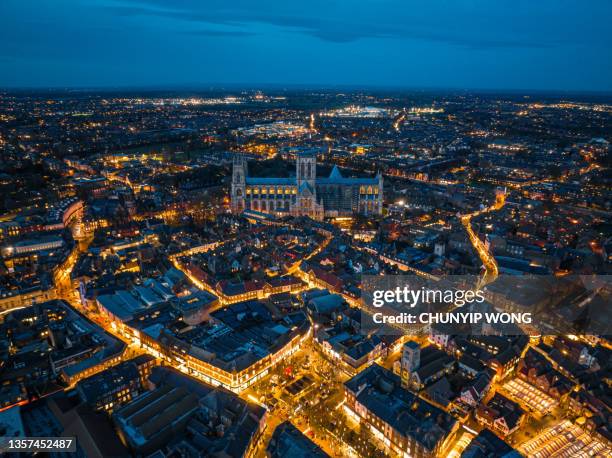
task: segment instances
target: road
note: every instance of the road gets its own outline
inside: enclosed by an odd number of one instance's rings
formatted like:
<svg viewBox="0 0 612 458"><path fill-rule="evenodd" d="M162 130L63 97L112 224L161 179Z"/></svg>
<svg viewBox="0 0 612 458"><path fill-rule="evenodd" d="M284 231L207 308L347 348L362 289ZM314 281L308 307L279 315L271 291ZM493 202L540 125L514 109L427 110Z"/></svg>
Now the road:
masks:
<svg viewBox="0 0 612 458"><path fill-rule="evenodd" d="M374 449L375 445L359 437L347 423L341 407L344 399L342 383L349 377L338 369L324 356L311 339L289 359L271 371L269 375L256 385L251 387L240 395L243 399L271 406L267 423L268 427L257 447L254 456L259 457L265 456L265 448L276 426L284 421L289 421L304 434L312 440L328 454L334 457L370 457L369 451ZM306 376L311 380L311 384L298 393L290 394L286 389L288 385ZM290 375L285 371L290 367Z"/></svg>
<svg viewBox="0 0 612 458"><path fill-rule="evenodd" d="M498 277L499 272L497 263L494 257L488 250L484 243L473 230L471 222L472 218L487 213L500 210L505 204L505 194L497 193L495 203L488 207L469 214L462 215L460 219L468 234L471 243L478 254L485 268L485 272L478 282L478 290L492 282Z"/></svg>

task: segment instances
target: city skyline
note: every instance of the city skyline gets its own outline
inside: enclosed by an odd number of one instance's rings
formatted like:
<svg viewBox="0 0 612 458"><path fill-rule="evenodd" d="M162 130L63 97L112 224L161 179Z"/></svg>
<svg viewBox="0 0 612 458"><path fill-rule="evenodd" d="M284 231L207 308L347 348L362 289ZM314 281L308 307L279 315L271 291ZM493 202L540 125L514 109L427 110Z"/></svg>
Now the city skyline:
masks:
<svg viewBox="0 0 612 458"><path fill-rule="evenodd" d="M69 449L89 458L151 456L265 458L295 456L366 458L469 458L482 449L491 456L557 457L557 452L609 455L612 448L607 379L612 359L609 318L611 261L609 169L612 104L589 98L448 94L311 91L220 91L207 93L115 91L0 91L0 384L0 425L14 438L0 448ZM426 291L420 305L399 296ZM36 442L36 437L54 437L53 442Z"/></svg>

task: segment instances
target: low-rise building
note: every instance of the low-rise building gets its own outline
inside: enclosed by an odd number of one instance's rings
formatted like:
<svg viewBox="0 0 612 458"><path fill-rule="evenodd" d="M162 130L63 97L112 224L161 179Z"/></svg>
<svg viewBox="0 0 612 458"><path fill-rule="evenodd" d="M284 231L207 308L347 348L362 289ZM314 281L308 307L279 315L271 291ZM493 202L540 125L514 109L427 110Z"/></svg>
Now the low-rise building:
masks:
<svg viewBox="0 0 612 458"><path fill-rule="evenodd" d="M449 415L437 407L421 399L417 395L402 387L400 377L377 365L373 365L344 383L345 401L345 410L350 417L362 424L367 425L375 437L388 448L401 456L424 457L435 457L443 453L451 442L459 424Z"/></svg>
<svg viewBox="0 0 612 458"><path fill-rule="evenodd" d="M266 456L269 458L283 458L287 457L296 458L325 458L329 456L322 449L303 434L294 426L287 421L280 424L275 430L270 440L266 449Z"/></svg>
<svg viewBox="0 0 612 458"><path fill-rule="evenodd" d="M157 367L153 371L151 379L153 389L139 396L113 414L113 418L122 440L133 453L140 455L150 455L157 452L169 456L194 456L205 450L209 456L246 457L260 435L264 426L267 412L264 408L242 400L232 393L221 388L200 383L170 368Z"/></svg>
<svg viewBox="0 0 612 458"><path fill-rule="evenodd" d="M521 454L489 430L485 428L476 437L475 436L461 455L461 458L520 458Z"/></svg>
<svg viewBox="0 0 612 458"><path fill-rule="evenodd" d="M497 392L490 401L486 405L482 405L477 408L475 412L475 416L478 422L484 426L494 431L503 437L511 434L519 428L524 417L524 412L519 405Z"/></svg>
<svg viewBox="0 0 612 458"><path fill-rule="evenodd" d="M266 304L256 301L246 301L229 306L211 313L205 322L192 326L186 324L177 310L171 304L162 304L137 313L126 321L115 321L116 329L133 342L146 348L151 353L190 374L212 385L220 385L234 392L241 392L261 378L266 376L273 367L298 350L311 331L310 321L302 311L294 311L274 317Z"/></svg>
<svg viewBox="0 0 612 458"><path fill-rule="evenodd" d="M106 370L78 382L76 390L82 401L95 410L103 410L109 412L130 401L146 388L146 381L155 363L155 358L149 355L142 355L121 363Z"/></svg>

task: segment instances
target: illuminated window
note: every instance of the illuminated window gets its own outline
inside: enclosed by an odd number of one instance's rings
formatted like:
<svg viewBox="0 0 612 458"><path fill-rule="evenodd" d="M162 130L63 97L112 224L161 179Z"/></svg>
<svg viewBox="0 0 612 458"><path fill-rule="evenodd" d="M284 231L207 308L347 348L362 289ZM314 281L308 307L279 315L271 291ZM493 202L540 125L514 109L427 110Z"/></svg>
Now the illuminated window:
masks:
<svg viewBox="0 0 612 458"><path fill-rule="evenodd" d="M262 189L261 187L261 193L263 194L267 194L267 190L268 192L267 188L263 187Z"/></svg>
<svg viewBox="0 0 612 458"><path fill-rule="evenodd" d="M249 188L247 188L246 193L248 195L252 194L251 193L251 189Z"/></svg>
<svg viewBox="0 0 612 458"><path fill-rule="evenodd" d="M297 194L297 189L296 188L292 188L292 194Z"/></svg>
<svg viewBox="0 0 612 458"><path fill-rule="evenodd" d="M271 194L275 194L276 191L275 188L274 189L273 187L269 189L269 193Z"/></svg>

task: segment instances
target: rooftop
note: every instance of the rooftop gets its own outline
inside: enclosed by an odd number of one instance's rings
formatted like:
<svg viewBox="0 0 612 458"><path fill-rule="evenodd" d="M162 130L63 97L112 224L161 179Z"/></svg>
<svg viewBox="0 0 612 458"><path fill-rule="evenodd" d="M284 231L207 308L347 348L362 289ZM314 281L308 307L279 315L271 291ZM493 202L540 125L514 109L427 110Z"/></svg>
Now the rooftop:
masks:
<svg viewBox="0 0 612 458"><path fill-rule="evenodd" d="M374 414L397 431L401 435L408 437L417 442L426 449L432 451L443 441L453 428L456 421L442 410L419 398L409 390L402 388L399 376L375 364L352 378L345 383L345 388L355 394L356 400Z"/></svg>

